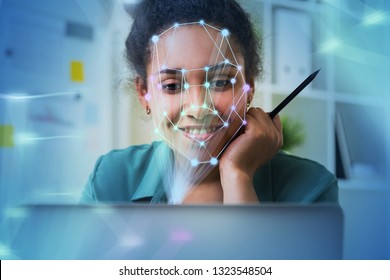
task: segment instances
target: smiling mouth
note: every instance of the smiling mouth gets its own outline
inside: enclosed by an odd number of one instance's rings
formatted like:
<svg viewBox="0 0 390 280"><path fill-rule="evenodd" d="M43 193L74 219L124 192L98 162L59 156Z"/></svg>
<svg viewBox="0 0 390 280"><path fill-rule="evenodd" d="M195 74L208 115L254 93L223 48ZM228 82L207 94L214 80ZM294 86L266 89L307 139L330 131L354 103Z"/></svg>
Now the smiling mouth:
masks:
<svg viewBox="0 0 390 280"><path fill-rule="evenodd" d="M214 126L212 127L198 127L200 128L194 127L185 127L179 128L179 129L186 137L200 141L204 141L208 139L213 136L215 132L219 131L223 126Z"/></svg>

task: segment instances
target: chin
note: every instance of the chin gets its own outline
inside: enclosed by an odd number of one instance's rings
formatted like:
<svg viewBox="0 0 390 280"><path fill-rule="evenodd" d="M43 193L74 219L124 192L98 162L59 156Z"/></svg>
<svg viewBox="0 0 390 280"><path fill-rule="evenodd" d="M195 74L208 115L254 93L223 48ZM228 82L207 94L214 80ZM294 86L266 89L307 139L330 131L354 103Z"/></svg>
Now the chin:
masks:
<svg viewBox="0 0 390 280"><path fill-rule="evenodd" d="M195 160L200 164L204 163L209 164L212 159L214 159L213 163L215 164L215 159L219 159L221 153L226 147L231 138L229 131L219 126L217 129L211 130L179 130L170 129L166 130L167 133L163 136L168 144L175 154L179 154L188 160L189 164L193 160Z"/></svg>

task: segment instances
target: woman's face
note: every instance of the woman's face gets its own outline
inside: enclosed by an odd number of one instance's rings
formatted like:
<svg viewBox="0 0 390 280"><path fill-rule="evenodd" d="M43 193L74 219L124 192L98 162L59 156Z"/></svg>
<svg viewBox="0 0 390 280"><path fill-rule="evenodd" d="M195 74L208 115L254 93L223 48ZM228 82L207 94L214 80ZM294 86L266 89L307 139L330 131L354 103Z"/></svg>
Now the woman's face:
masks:
<svg viewBox="0 0 390 280"><path fill-rule="evenodd" d="M243 59L236 45L229 38L228 31L217 29L207 25L195 24L184 24L174 26L158 36L153 36L151 40L151 59L147 67L147 92L143 92L143 104L149 106L151 110L156 132L165 140L174 151L178 152L190 160L193 165L204 163L216 164L220 154L245 123L245 115L248 96L253 94L253 88L246 84L243 75L245 67Z"/></svg>

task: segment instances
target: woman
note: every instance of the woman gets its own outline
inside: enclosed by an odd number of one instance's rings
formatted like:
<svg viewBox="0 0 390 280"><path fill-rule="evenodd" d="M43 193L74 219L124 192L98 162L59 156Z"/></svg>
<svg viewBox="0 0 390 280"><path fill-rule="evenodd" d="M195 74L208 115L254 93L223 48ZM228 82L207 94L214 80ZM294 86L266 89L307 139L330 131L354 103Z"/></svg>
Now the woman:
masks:
<svg viewBox="0 0 390 280"><path fill-rule="evenodd" d="M255 89L254 81L261 71L259 49L259 44L248 16L234 0L186 0L180 1L168 0L160 1L147 0L139 2L133 11L134 22L126 43L126 53L129 62L136 72L135 85L139 99L147 114L152 116L156 132L163 140L149 145L133 146L123 150L113 151L99 159L83 193L83 201L127 202L210 203L243 204L271 201L298 202L315 202L320 201L337 202L338 191L336 178L322 166L314 162L285 154L279 151L282 145L282 127L278 115L273 120L261 108L249 108Z"/></svg>

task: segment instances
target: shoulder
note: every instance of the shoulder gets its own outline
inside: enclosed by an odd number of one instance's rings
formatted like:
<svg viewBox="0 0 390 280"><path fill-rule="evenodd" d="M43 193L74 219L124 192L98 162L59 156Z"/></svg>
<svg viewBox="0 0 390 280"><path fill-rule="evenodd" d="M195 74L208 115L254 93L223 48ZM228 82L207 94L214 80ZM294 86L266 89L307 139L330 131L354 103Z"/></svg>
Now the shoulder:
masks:
<svg viewBox="0 0 390 280"><path fill-rule="evenodd" d="M95 175L100 175L102 178L111 180L115 178L115 179L124 180L133 173L138 174L138 170L143 170L146 166L150 164L150 161L159 145L158 141L151 144L137 145L122 149L113 150L106 154L100 157L97 162L95 168ZM113 173L116 176L112 176Z"/></svg>
<svg viewBox="0 0 390 280"><path fill-rule="evenodd" d="M129 148L113 150L99 158L96 163L84 191L82 200L85 201L129 201L140 185L142 181L143 175L150 167L154 163L153 158L160 145L160 142L154 142L150 144L130 146Z"/></svg>
<svg viewBox="0 0 390 280"><path fill-rule="evenodd" d="M123 149L119 149L113 150L108 153L104 155L99 159L99 163L100 167L106 167L110 169L115 167L126 168L130 163L132 166L132 168L142 167L142 165L146 163L149 158L154 154L161 143L159 142L154 142L151 144L136 145Z"/></svg>
<svg viewBox="0 0 390 280"><path fill-rule="evenodd" d="M305 202L317 202L321 201L338 202L338 191L337 180L333 174L322 165L315 161L288 154L284 152L279 152L268 164L267 175L263 171L263 176L269 176L269 182L272 188L270 191L273 200L278 201Z"/></svg>
<svg viewBox="0 0 390 280"><path fill-rule="evenodd" d="M332 175L324 166L317 162L309 159L289 154L285 152L281 151L272 159L270 163L274 170L276 167L278 173L282 172L286 172L292 175L291 173L299 172L297 175L302 175L307 173L315 175Z"/></svg>

